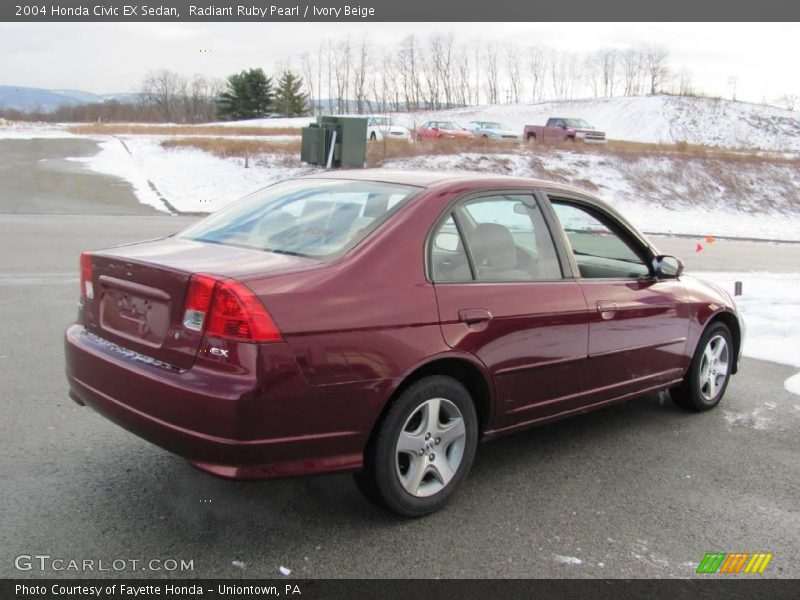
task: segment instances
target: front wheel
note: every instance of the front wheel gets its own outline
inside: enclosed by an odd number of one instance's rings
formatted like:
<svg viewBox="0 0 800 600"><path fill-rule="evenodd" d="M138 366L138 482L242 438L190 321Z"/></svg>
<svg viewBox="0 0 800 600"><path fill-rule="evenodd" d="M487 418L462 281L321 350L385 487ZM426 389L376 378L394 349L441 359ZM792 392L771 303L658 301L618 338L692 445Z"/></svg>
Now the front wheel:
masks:
<svg viewBox="0 0 800 600"><path fill-rule="evenodd" d="M669 391L673 399L678 406L698 412L708 410L716 406L721 400L726 390L730 378L734 357L732 337L728 328L725 324L717 322L706 329L700 339L688 371L682 383Z"/></svg>
<svg viewBox="0 0 800 600"><path fill-rule="evenodd" d="M402 516L419 517L436 511L448 501L466 476L472 464L477 443L478 427L477 415L470 394L460 382L447 376L430 376L414 383L398 397L380 424L374 439L366 451L363 471L355 476L357 484L368 499Z"/></svg>

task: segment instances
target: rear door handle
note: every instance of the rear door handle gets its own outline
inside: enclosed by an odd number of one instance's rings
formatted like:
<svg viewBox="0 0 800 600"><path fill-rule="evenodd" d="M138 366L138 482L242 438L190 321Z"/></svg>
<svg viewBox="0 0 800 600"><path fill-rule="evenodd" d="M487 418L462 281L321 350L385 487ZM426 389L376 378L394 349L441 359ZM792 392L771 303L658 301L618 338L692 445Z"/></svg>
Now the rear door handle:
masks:
<svg viewBox="0 0 800 600"><path fill-rule="evenodd" d="M597 311L600 313L601 318L605 320L609 320L613 318L616 311L618 307L617 303L613 301L597 301L596 304Z"/></svg>
<svg viewBox="0 0 800 600"><path fill-rule="evenodd" d="M487 323L492 320L493 317L489 311L485 309L462 309L458 311L458 320L467 324L470 325L481 323Z"/></svg>

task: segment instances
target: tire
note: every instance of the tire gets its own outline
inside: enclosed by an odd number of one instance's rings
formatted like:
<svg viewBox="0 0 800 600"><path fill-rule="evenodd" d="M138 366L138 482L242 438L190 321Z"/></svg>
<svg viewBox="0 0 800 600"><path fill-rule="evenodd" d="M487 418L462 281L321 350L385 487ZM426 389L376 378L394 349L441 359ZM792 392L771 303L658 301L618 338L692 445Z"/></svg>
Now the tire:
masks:
<svg viewBox="0 0 800 600"><path fill-rule="evenodd" d="M670 390L671 397L676 405L691 411L700 412L714 408L722 399L730 379L734 358L734 348L730 331L726 325L719 321L710 325L701 336L691 363L682 383Z"/></svg>
<svg viewBox="0 0 800 600"><path fill-rule="evenodd" d="M376 141L377 139L376 133L373 130L370 135L370 141Z"/></svg>
<svg viewBox="0 0 800 600"><path fill-rule="evenodd" d="M420 517L437 511L450 499L466 476L473 462L478 436L478 422L474 404L468 391L459 381L447 376L436 375L424 378L414 383L397 398L377 427L375 434L365 453L363 470L354 476L360 490L369 500L404 517Z"/></svg>
<svg viewBox="0 0 800 600"><path fill-rule="evenodd" d="M527 136L527 140L526 140L528 144L533 144L536 142L536 138L535 134L530 134Z"/></svg>

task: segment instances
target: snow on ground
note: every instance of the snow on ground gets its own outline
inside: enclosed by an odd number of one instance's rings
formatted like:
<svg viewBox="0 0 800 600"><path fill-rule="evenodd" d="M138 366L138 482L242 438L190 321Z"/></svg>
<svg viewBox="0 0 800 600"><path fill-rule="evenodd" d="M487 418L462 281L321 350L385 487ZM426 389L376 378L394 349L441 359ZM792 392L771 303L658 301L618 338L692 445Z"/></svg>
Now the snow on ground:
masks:
<svg viewBox="0 0 800 600"><path fill-rule="evenodd" d="M550 116L583 118L593 126L606 132L609 139L653 143L671 143L682 141L692 144L738 148L800 151L800 114L775 107L717 99L668 96L652 96L609 98L522 104L493 105L440 111L395 114L394 118L398 123L412 128L432 119L453 120L463 125L472 120L500 121L512 129L522 131L525 125L544 125Z"/></svg>
<svg viewBox="0 0 800 600"><path fill-rule="evenodd" d="M238 158L222 159L195 148L166 149L161 146L162 136L132 136L107 137L101 143L101 151L96 155L77 159L92 169L106 174L120 177L131 182L140 201L164 210L165 206L151 188L148 181L153 183L161 195L167 199L171 205L181 212L213 212L255 190L275 182L312 171L308 166L283 165L278 156L265 155L251 159L249 168L244 168L244 161Z"/></svg>
<svg viewBox="0 0 800 600"><path fill-rule="evenodd" d="M800 372L785 381L784 384L788 391L794 394L800 395Z"/></svg>
<svg viewBox="0 0 800 600"><path fill-rule="evenodd" d="M66 131L59 125L54 125L39 123L17 122L13 122L0 119L0 139L31 139L54 138L72 138L79 137Z"/></svg>
<svg viewBox="0 0 800 600"><path fill-rule="evenodd" d="M745 356L784 364L800 368L800 353L797 348L800 337L800 273L734 272L704 272L694 274L731 292L735 281L742 281L742 295L734 298L737 305L743 316L746 327L743 350ZM753 413L725 413L730 424L750 424L757 428L765 428L769 418L764 414L774 407L766 406L766 410L760 407ZM786 390L800 395L800 372L785 381Z"/></svg>
<svg viewBox="0 0 800 600"><path fill-rule="evenodd" d="M197 127L215 127L219 126L232 127L252 127L275 128L298 128L306 126L311 123L316 122L316 117L294 117L290 118L273 118L253 119L233 121L225 121L213 122L200 125Z"/></svg>
<svg viewBox="0 0 800 600"><path fill-rule="evenodd" d="M663 157L622 158L616 155L551 150L542 152L526 150L518 153L498 154L465 153L457 155L422 156L385 162L385 168L399 169L447 171L478 171L525 177L535 177L564 182L597 194L616 208L636 226L646 232L757 238L800 241L800 173L794 166L775 163L754 164L690 159L670 159Z"/></svg>
<svg viewBox="0 0 800 600"><path fill-rule="evenodd" d="M711 282L732 293L736 281L742 281L743 293L734 299L745 320L746 328L745 340L743 350L745 356L780 363L800 368L800 352L798 352L798 340L800 340L800 273L736 272L703 272L694 274L703 279Z"/></svg>

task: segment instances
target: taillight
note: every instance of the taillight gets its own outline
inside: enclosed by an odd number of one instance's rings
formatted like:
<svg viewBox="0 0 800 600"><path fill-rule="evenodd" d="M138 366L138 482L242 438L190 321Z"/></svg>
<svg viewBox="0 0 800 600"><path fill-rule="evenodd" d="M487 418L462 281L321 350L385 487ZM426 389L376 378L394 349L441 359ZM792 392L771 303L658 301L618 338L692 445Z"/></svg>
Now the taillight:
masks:
<svg viewBox="0 0 800 600"><path fill-rule="evenodd" d="M246 286L236 281L220 279L206 275L192 275L187 295L183 324L186 328L196 331L204 331L208 335L239 341L256 342L268 342L282 339L278 328L261 302Z"/></svg>
<svg viewBox="0 0 800 600"><path fill-rule="evenodd" d="M92 276L91 255L87 252L81 253L80 262L80 270L81 292L82 296L90 300L94 299L94 294Z"/></svg>
<svg viewBox="0 0 800 600"><path fill-rule="evenodd" d="M183 324L185 328L195 331L202 331L206 321L206 316L210 307L214 289L217 282L215 278L204 275L193 275L190 279L185 305Z"/></svg>

